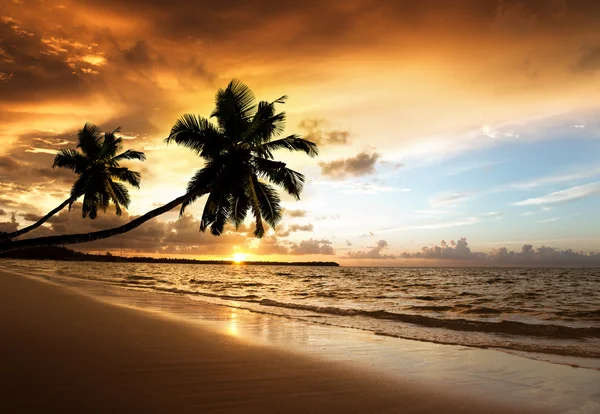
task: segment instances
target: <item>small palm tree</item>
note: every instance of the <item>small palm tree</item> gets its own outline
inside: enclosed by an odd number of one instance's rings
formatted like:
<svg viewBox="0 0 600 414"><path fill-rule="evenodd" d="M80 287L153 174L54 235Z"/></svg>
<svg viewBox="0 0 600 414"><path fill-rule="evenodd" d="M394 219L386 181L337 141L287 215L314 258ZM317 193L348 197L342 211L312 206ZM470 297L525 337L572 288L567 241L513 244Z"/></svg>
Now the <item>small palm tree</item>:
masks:
<svg viewBox="0 0 600 414"><path fill-rule="evenodd" d="M87 123L78 133L78 142L77 149L62 149L55 156L53 167L67 168L80 176L72 186L69 198L32 225L2 237L12 239L37 228L68 205L69 209L78 198L83 197L82 218L96 219L99 208L105 211L112 202L115 206L117 216L122 214L121 206L128 207L130 203L130 197L127 189L123 183L139 188L140 182L140 174L120 166L120 162L126 160L145 160L144 152L128 150L118 154L122 147L122 138L116 136L120 129L104 133L95 124Z"/></svg>
<svg viewBox="0 0 600 414"><path fill-rule="evenodd" d="M281 220L280 198L276 190L267 181L280 187L298 200L305 180L302 174L286 167L286 163L274 161L273 151L280 149L304 152L312 157L318 154L317 145L294 135L274 140L283 132L285 125L285 112L275 112L275 104L283 104L287 97L282 97L272 102L262 101L256 104L254 94L246 85L235 79L224 89L220 89L216 96L216 107L211 115L217 121L216 125L199 115L185 114L174 125L166 142L181 145L190 149L204 159L205 165L189 180L187 192L195 195L182 203L181 215L187 206L204 194L209 194L200 223L200 230L205 231L208 227L213 235L221 235L227 221L231 221L238 227L246 218L249 210L255 218L255 236L261 238L265 232L263 220L273 227Z"/></svg>
<svg viewBox="0 0 600 414"><path fill-rule="evenodd" d="M303 175L286 167L285 163L274 160L273 152L280 149L303 152L312 157L318 154L317 144L293 135L276 139L283 131L285 124L285 112L276 113L275 104L285 103L285 96L271 102L262 101L257 104L253 92L239 80L234 80L224 89L220 89L216 96L216 107L211 116L217 120L216 125L201 116L185 114L175 123L166 142L186 146L204 159L205 164L191 179L185 194L118 227L90 233L51 236L25 240L0 242L0 252L32 247L83 243L115 236L133 230L151 219L180 206L182 214L186 207L202 196L208 194L199 229L204 232L208 227L213 235L220 235L228 221L232 221L238 228L250 210L255 220L255 236L261 238L265 232L263 220L274 227L281 218L280 198L275 189L266 181L282 188L298 200L305 180ZM102 198L90 198L98 201L97 205L104 206L107 193L100 191ZM75 163L71 162L68 167L75 170Z"/></svg>

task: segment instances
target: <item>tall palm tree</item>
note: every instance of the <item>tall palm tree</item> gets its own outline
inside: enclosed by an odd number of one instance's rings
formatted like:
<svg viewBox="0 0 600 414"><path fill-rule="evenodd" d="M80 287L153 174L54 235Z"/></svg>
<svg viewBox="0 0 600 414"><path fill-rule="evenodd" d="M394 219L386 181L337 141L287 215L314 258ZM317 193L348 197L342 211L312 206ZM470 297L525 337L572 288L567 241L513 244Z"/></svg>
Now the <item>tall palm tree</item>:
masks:
<svg viewBox="0 0 600 414"><path fill-rule="evenodd" d="M256 103L254 95L250 89L240 81L234 79L227 87L218 91L216 97L216 107L210 117L216 119L216 125L199 115L185 114L174 125L166 141L187 147L200 156L206 162L189 181L186 194L119 227L91 233L53 236L10 242L0 242L0 252L29 247L81 243L107 238L130 231L157 216L181 205L181 215L186 207L203 195L208 196L201 220L200 231L210 228L211 235L220 235L229 220L238 227L246 218L248 211L252 212L255 222L254 236L261 238L265 231L263 220L274 227L281 218L280 199L275 189L264 180L282 188L298 200L305 180L302 174L286 167L285 163L274 160L273 152L280 149L303 152L312 157L318 154L317 145L295 135L279 138L285 127L285 112L275 112L275 105L283 103L288 98L284 96L272 102L263 101Z"/></svg>
<svg viewBox="0 0 600 414"><path fill-rule="evenodd" d="M140 174L120 166L120 162L126 160L145 160L144 152L129 150L119 153L122 148L122 138L116 136L120 129L104 133L95 124L87 123L78 133L78 144L76 149L63 149L57 153L54 160L53 167L69 169L80 176L71 187L70 196L57 207L33 224L17 231L2 236L2 238L15 238L40 226L50 218L69 205L69 210L77 199L83 195L82 218L96 219L99 208L105 211L112 202L115 206L117 216L122 214L121 206L128 207L130 203L129 193L123 182L139 189L140 181Z"/></svg>
<svg viewBox="0 0 600 414"><path fill-rule="evenodd" d="M216 125L201 116L186 114L177 121L166 141L187 147L204 159L205 165L189 181L187 191L194 195L183 203L180 213L184 212L185 208L203 194L209 194L200 223L200 230L205 231L208 227L213 235L220 235L227 221L231 221L238 227L246 218L249 210L255 218L255 237L262 237L264 233L263 218L272 228L281 220L280 198L276 190L265 181L280 187L298 200L305 180L302 174L286 167L285 163L274 161L273 151L280 149L304 152L310 156L318 155L317 145L294 135L274 140L283 132L285 125L285 112L275 112L275 104L283 104L288 97L282 97L272 102L262 101L256 104L254 95L248 87L238 80L233 80L226 89L219 90L216 97L216 108L210 116L216 118Z"/></svg>

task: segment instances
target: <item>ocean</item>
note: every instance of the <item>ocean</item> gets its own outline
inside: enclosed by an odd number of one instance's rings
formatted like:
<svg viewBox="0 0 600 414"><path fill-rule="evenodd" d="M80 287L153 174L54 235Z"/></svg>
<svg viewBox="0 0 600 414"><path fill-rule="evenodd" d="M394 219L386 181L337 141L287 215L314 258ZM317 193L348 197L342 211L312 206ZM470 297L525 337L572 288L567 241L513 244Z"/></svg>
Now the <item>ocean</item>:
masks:
<svg viewBox="0 0 600 414"><path fill-rule="evenodd" d="M121 290L150 292L180 297L182 307L191 300L285 317L311 323L358 329L380 335L421 341L495 349L531 358L586 368L600 369L600 269L428 268L320 267L112 263L4 260L0 263L7 269L44 277L61 284L86 288L104 288L103 293L118 295Z"/></svg>

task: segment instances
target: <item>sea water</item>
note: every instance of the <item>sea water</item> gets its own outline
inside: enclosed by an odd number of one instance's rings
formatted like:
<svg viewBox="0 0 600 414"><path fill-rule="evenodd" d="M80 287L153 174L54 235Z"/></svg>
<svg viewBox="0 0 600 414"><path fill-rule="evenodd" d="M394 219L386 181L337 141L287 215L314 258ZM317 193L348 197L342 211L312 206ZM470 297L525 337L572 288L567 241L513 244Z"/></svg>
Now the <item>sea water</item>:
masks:
<svg viewBox="0 0 600 414"><path fill-rule="evenodd" d="M180 296L182 301L199 301L292 318L312 323L353 328L371 332L380 335L433 342L496 349L536 359L582 367L600 369L600 269L517 268L416 268L316 267L119 263L1 260L5 268L44 276L62 284L73 285L91 284Z"/></svg>

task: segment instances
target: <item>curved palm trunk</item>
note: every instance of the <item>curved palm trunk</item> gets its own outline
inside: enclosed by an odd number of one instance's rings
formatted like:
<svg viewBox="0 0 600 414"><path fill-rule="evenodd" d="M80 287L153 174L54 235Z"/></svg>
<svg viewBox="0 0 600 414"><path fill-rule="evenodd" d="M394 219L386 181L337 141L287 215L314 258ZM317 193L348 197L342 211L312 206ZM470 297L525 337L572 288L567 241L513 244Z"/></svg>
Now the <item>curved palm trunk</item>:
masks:
<svg viewBox="0 0 600 414"><path fill-rule="evenodd" d="M70 203L72 199L70 198L63 202L57 207L51 211L39 220L33 224L27 227L21 229L17 231L0 236L0 240L11 239L16 238L37 228L47 221L50 218L62 210Z"/></svg>
<svg viewBox="0 0 600 414"><path fill-rule="evenodd" d="M71 244L84 243L106 238L125 233L134 229L153 218L167 212L180 205L195 193L189 193L177 198L161 207L155 209L119 227L89 233L42 237L15 241L7 240L0 243L0 252L6 252L26 248L48 246Z"/></svg>

